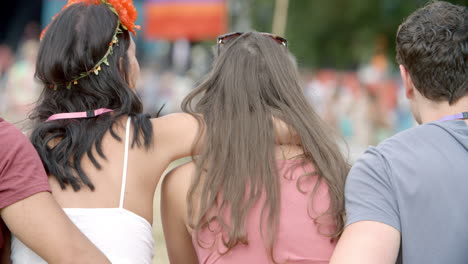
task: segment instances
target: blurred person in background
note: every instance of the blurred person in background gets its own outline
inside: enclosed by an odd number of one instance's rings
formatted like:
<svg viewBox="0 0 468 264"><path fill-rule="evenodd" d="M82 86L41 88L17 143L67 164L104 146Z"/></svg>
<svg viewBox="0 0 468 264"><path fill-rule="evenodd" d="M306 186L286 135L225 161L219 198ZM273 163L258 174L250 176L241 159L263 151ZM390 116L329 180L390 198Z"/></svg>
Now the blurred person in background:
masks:
<svg viewBox="0 0 468 264"><path fill-rule="evenodd" d="M0 44L0 77L3 77L14 62L14 56L13 52L9 46L7 45L2 44L1 46Z"/></svg>
<svg viewBox="0 0 468 264"><path fill-rule="evenodd" d="M218 37L218 55L215 59L212 70L201 84L184 99L183 110L197 118L202 114L204 121L198 120L206 135L202 152L195 160L172 171L164 180L161 199L162 221L170 263L279 263L290 262L313 263L328 263L344 224L344 182L349 167L341 153L330 128L326 125L307 101L299 81L299 76L295 62L288 50L286 39L269 34L253 32L243 33L235 32ZM283 120L300 139L299 145L275 145L274 119Z"/></svg>
<svg viewBox="0 0 468 264"><path fill-rule="evenodd" d="M34 104L40 93L40 86L36 83L34 79L35 65L37 54L39 44L37 40L27 40L21 44L21 46L18 52L17 59L8 71L6 76L5 85L4 102L7 109L6 118L16 123L25 119L34 106Z"/></svg>
<svg viewBox="0 0 468 264"><path fill-rule="evenodd" d="M13 52L9 46L7 45L1 44L0 47L0 114L3 115L5 114L8 108L6 94L6 89L5 85L6 79L6 74L10 68L14 61L14 56Z"/></svg>
<svg viewBox="0 0 468 264"><path fill-rule="evenodd" d="M347 100L343 100L331 105L335 105L342 108L346 107L346 112L344 111L348 116L348 120L351 131L348 143L352 144L352 149L361 153L366 148L373 143L374 127L374 121L371 117L375 111L372 107L372 98L370 93L366 86L361 82L356 73L348 73L343 76L342 84L344 92L340 93L342 97L347 97ZM344 113L337 113L338 116L342 116ZM358 153L354 153L356 157Z"/></svg>
<svg viewBox="0 0 468 264"><path fill-rule="evenodd" d="M140 80L138 83L136 91L140 96L142 98L142 102L144 106L144 111L148 113L154 114L158 113L162 105L164 105L164 100L160 96L160 88L159 77L160 73L157 65L148 65L145 67L141 67Z"/></svg>
<svg viewBox="0 0 468 264"><path fill-rule="evenodd" d="M468 262L467 242L468 194L466 190L468 183L468 120L468 10L466 6L460 6L442 1L434 1L410 15L399 27L396 39L397 58L406 93L415 119L421 125L398 134L368 150L354 165L347 178L345 191L347 219L346 227L334 253L331 264L415 263L436 264L442 263L463 264Z"/></svg>
<svg viewBox="0 0 468 264"><path fill-rule="evenodd" d="M6 264L10 263L10 232L45 260L49 263L110 263L104 256L77 228L64 213L50 193L50 188L46 174L37 153L27 138L16 127L0 118L0 263ZM15 263L34 263L33 259L25 258Z"/></svg>

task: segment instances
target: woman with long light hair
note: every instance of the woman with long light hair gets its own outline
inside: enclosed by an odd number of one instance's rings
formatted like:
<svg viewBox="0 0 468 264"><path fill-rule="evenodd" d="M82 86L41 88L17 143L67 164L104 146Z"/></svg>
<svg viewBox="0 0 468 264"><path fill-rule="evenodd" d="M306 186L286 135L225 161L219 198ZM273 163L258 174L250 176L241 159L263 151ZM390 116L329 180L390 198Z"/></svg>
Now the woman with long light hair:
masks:
<svg viewBox="0 0 468 264"><path fill-rule="evenodd" d="M174 170L164 180L162 194L162 213L165 236L171 263L328 263L335 245L344 225L344 185L349 166L342 155L331 130L316 113L303 94L295 61L287 49L287 39L270 34L253 32L243 33L236 32L218 37L218 53L208 77L183 101L183 110L198 119L200 126L204 129L203 150L193 161ZM284 121L299 140L298 145L276 145L273 124L276 119Z"/></svg>

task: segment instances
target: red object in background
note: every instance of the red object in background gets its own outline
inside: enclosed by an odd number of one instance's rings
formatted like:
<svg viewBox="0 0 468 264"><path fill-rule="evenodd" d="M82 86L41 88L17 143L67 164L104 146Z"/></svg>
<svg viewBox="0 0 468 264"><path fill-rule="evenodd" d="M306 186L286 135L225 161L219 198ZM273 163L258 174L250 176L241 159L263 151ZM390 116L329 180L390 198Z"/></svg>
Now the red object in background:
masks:
<svg viewBox="0 0 468 264"><path fill-rule="evenodd" d="M226 1L222 0L150 0L145 3L144 9L145 15L144 37L147 39L157 39L174 41L176 40L185 39L192 41L211 40L226 32L227 28L227 12Z"/></svg>

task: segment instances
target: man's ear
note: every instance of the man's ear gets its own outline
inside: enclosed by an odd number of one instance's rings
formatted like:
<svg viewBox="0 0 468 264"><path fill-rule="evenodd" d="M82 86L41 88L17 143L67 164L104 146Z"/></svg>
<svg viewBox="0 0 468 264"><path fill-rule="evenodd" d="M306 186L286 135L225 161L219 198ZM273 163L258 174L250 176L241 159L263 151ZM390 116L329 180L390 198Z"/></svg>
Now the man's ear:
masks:
<svg viewBox="0 0 468 264"><path fill-rule="evenodd" d="M402 65L399 65L400 72L403 83L404 84L406 97L409 99L413 99L415 91L414 90L414 85L411 79L411 77L409 73L406 68Z"/></svg>

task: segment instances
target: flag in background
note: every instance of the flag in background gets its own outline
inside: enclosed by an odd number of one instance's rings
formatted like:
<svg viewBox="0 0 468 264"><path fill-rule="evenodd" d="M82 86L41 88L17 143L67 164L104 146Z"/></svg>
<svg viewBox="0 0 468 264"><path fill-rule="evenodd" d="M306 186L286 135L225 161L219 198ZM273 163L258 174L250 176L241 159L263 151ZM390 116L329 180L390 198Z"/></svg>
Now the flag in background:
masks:
<svg viewBox="0 0 468 264"><path fill-rule="evenodd" d="M212 40L217 36L226 32L227 28L227 8L225 0L146 0L144 4L145 19L144 28L144 37L147 39L156 39L173 41L181 39L185 39L191 41Z"/></svg>

